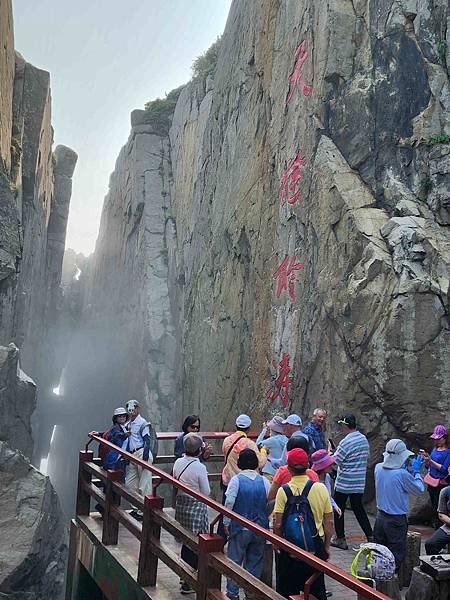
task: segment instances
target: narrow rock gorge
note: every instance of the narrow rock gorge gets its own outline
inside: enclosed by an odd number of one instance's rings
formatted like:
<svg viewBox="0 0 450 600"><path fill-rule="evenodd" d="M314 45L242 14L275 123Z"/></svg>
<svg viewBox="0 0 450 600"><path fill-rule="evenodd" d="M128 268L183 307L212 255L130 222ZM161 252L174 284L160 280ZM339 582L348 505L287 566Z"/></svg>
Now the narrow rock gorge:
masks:
<svg viewBox="0 0 450 600"><path fill-rule="evenodd" d="M450 39L448 0L331 0L327 2L261 0L253 2L233 1L212 76L198 75L181 90L168 126L148 109L131 114L131 133L118 158L105 200L96 251L86 278L82 322L68 360L62 384L70 402L82 403L92 426L108 422L112 408L133 396L140 398L159 429L179 429L182 415L200 412L206 430L231 427L235 414L244 410L260 420L281 407L307 416L317 404L329 409L331 431L336 416L345 409L356 412L372 446L372 462L376 462L388 436L401 437L416 448L425 442L436 422L449 422L450 358L449 289L450 124L449 55Z"/></svg>
<svg viewBox="0 0 450 600"><path fill-rule="evenodd" d="M435 423L450 421L450 322L449 318L450 208L450 14L447 0L233 0L225 31L205 67L196 69L192 80L162 100L131 112L131 130L109 181L95 252L88 260L67 252L64 291L60 282L75 153L62 145L53 150L49 75L14 53L11 2L0 0L0 104L0 404L6 416L0 425L0 474L10 491L34 481L43 516L57 519L50 529L59 531L56 501L48 483L18 452L39 463L50 447L49 472L68 515L74 503L76 456L89 431L109 424L112 410L133 396L139 399L158 430L179 430L183 415L199 412L204 429L226 430L240 411L250 412L257 424L276 411L294 411L306 418L318 404L329 410L329 433L334 436L335 417L346 409L355 412L371 444L373 465L389 437L401 437L415 449L425 444ZM0 589L13 598L24 567L19 556ZM44 541L52 546L58 565L63 553L54 536ZM32 555L43 530L38 526L29 550ZM58 401L50 391L58 385L62 396Z"/></svg>
<svg viewBox="0 0 450 600"><path fill-rule="evenodd" d="M58 361L52 361L54 330L58 328L61 300L61 273L71 189L71 179L77 158L76 152L59 145L53 153L53 130L51 124L50 74L33 66L14 50L12 7L10 0L0 0L0 380L0 490L1 519L0 528L0 597L14 599L59 598L62 592L67 551L67 529L56 494L49 480L30 464L37 440L47 425L40 420L51 383L59 380Z"/></svg>

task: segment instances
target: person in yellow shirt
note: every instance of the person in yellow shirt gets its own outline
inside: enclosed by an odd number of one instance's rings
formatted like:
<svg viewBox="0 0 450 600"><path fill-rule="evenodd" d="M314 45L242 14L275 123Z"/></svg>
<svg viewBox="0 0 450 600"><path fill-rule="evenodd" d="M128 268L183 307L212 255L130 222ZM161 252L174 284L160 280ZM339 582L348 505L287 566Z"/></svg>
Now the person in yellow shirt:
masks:
<svg viewBox="0 0 450 600"><path fill-rule="evenodd" d="M287 598L292 595L296 595L303 591L306 580L314 573L314 569L302 561L293 557L286 552L280 551L277 557L276 565L277 569L277 592ZM328 492L326 486L319 482L313 482L307 497L312 513L318 534L323 541L323 554L319 557L328 560L330 549L330 542L333 532L333 512ZM302 449L296 448L287 452L287 462L292 478L288 485L294 495L300 495L309 479L305 472L309 465L307 453ZM282 486L277 493L274 510L274 532L283 538L282 520L287 500L286 493ZM327 597L325 587L324 575L322 573L315 581L311 587L311 593L319 600L326 600Z"/></svg>
<svg viewBox="0 0 450 600"><path fill-rule="evenodd" d="M259 451L255 442L247 437L251 424L251 420L248 415L242 414L236 418L236 432L225 438L223 442L222 449L224 457L224 467L222 473L222 489L226 489L227 486L232 477L240 472L240 470L237 465L237 461L241 450L248 448L254 450L258 458L258 468L260 469L266 464L267 456Z"/></svg>

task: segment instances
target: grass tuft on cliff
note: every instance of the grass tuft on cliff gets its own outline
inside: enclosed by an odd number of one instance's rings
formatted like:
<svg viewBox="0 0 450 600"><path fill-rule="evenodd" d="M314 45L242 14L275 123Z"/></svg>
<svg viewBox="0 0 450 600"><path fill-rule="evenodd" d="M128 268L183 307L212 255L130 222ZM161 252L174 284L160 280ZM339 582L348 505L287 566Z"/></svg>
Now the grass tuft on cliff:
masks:
<svg viewBox="0 0 450 600"><path fill-rule="evenodd" d="M164 99L158 98L145 104L145 121L152 126L155 133L162 136L167 135L169 131L173 115L178 98L182 90L186 86L182 85L168 93Z"/></svg>
<svg viewBox="0 0 450 600"><path fill-rule="evenodd" d="M168 93L165 98L160 98L150 101L145 104L145 122L151 125L155 133L162 136L168 135L177 101L182 90L186 86L182 85ZM192 80L197 81L206 80L207 77L213 76L216 69L221 38L217 39L206 52L196 58L192 66Z"/></svg>
<svg viewBox="0 0 450 600"><path fill-rule="evenodd" d="M205 53L196 58L192 66L193 80L205 80L209 76L214 75L216 69L221 41L221 37L218 37L216 40Z"/></svg>

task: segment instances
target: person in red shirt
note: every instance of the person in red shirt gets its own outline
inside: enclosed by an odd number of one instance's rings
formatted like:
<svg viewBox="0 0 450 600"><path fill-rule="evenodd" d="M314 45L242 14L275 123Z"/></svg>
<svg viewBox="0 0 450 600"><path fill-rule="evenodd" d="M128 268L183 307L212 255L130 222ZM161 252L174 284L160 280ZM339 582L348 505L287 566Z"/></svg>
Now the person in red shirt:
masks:
<svg viewBox="0 0 450 600"><path fill-rule="evenodd" d="M288 468L288 465L284 465L277 470L273 478L272 484L268 496L268 500L269 502L275 499L278 489L283 485L291 480L291 474ZM288 440L286 448L289 451L295 448L300 448L304 450L308 453L309 446L307 438L302 437L293 437ZM305 473L312 481L317 482L319 481L319 475L313 470L308 468Z"/></svg>

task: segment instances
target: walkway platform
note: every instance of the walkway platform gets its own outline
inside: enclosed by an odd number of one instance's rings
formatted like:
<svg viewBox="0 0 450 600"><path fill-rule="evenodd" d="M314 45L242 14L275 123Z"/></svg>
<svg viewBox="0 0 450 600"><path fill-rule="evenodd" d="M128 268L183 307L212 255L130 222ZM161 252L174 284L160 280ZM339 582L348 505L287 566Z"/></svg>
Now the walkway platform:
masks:
<svg viewBox="0 0 450 600"><path fill-rule="evenodd" d="M187 597L179 593L179 580L175 573L160 560L158 564L158 581L156 586L143 588L136 583L139 557L139 540L120 524L118 545L104 546L101 541L103 523L99 513L91 513L91 516L78 516L71 526L77 529L75 537L73 530L71 540L77 539L76 549L72 543L71 554L76 553L79 562L93 580L97 581L110 598L121 600L132 598L136 600L179 600ZM330 561L348 572L355 553L351 548L360 544L365 539L352 512L347 510L346 515L347 537L350 549L346 551L333 548ZM333 593L332 600L356 600L357 594L333 580L327 577L327 589ZM179 558L180 546L168 532L161 530L161 542L165 543ZM102 600L103 596L99 590L92 589L89 596L74 595L75 600ZM431 528L413 526L409 530L421 532L423 542L433 533ZM168 508L163 510L173 517L174 509ZM226 580L222 577L222 591ZM215 514L212 510L209 517L214 518ZM403 590L402 596L407 591Z"/></svg>

